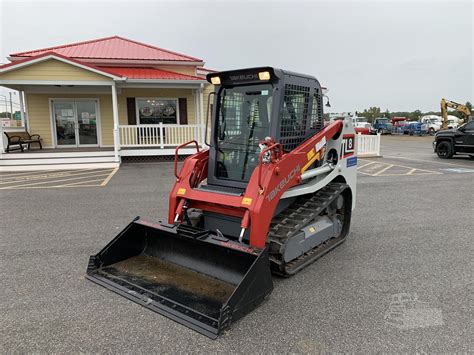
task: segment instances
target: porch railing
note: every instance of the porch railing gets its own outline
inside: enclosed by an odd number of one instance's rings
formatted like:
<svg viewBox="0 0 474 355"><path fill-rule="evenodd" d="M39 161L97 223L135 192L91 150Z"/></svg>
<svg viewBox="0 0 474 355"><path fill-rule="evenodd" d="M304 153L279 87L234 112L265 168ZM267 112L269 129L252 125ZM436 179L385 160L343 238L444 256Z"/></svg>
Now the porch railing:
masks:
<svg viewBox="0 0 474 355"><path fill-rule="evenodd" d="M183 125L161 124L147 125L119 125L119 129L120 147L157 147L162 148L179 145L195 139L196 140L201 141L200 136L200 125Z"/></svg>

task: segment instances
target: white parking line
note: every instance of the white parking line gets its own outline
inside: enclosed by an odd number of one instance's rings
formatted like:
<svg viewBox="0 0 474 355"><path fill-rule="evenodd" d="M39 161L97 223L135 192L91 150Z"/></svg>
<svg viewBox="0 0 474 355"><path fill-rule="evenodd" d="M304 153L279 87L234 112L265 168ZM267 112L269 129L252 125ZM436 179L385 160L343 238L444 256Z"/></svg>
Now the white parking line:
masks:
<svg viewBox="0 0 474 355"><path fill-rule="evenodd" d="M395 165L391 164L387 166L381 170L372 175L373 176L377 176L381 174L394 166Z"/></svg>
<svg viewBox="0 0 474 355"><path fill-rule="evenodd" d="M370 163L363 165L358 168L358 173L365 175L372 176L393 176L414 175L418 175L439 174L444 174L436 171L415 168L403 165L387 163L376 161L371 161ZM384 173L388 171L393 167L406 169L409 171L405 173ZM372 170L372 172L368 172L359 170L363 168L376 163L375 167L371 167L367 170ZM382 169L378 171L377 170L374 174L373 171L377 169ZM364 159L359 159L362 161L369 161Z"/></svg>
<svg viewBox="0 0 474 355"><path fill-rule="evenodd" d="M390 156L384 155L384 158L397 159L414 161L423 162L429 164L449 165L454 166L461 167L465 168L470 166L469 165L453 164L455 163L432 161L420 159L411 158L395 156Z"/></svg>
<svg viewBox="0 0 474 355"><path fill-rule="evenodd" d="M74 176L87 175L91 173L95 173L103 171L105 169L90 169L86 170L75 170L64 172L64 171L46 174L37 174L28 176L12 178L14 179L7 181L3 181L3 179L0 179L0 185L9 184L19 182L25 182L39 180L54 178Z"/></svg>
<svg viewBox="0 0 474 355"><path fill-rule="evenodd" d="M115 168L110 174L101 184L101 186L106 186L108 183L118 170L118 168Z"/></svg>
<svg viewBox="0 0 474 355"><path fill-rule="evenodd" d="M45 181L33 183L29 184L15 185L4 187L0 187L0 190L11 189L22 187L32 186L36 185L47 184L58 182L81 179L93 177L102 176L107 176L110 174L108 173L103 173L101 174L93 175L81 176L73 178L64 179L49 181Z"/></svg>
<svg viewBox="0 0 474 355"><path fill-rule="evenodd" d="M361 169L367 166L371 165L375 163L376 162L372 161L368 163L358 167L357 170ZM361 160L363 159L358 159Z"/></svg>
<svg viewBox="0 0 474 355"><path fill-rule="evenodd" d="M9 174L0 175L0 179L3 178L13 178L22 176L27 175L42 173L44 173L48 171L49 170L43 170L41 171L31 171L19 173L15 173Z"/></svg>
<svg viewBox="0 0 474 355"><path fill-rule="evenodd" d="M70 183L69 184L54 186L57 187L70 187L75 185L84 184L88 184L94 182L99 182L103 180L104 179L94 179L96 180L78 181L80 182ZM86 186L104 186L100 184L96 184L98 185L83 185Z"/></svg>

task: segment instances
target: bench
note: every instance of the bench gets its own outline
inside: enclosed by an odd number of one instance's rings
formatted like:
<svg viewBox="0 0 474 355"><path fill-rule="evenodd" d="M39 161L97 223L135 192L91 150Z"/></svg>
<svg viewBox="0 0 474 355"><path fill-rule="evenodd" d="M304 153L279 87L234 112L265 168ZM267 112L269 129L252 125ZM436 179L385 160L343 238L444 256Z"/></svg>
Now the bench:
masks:
<svg viewBox="0 0 474 355"><path fill-rule="evenodd" d="M7 138L7 144L6 153L15 150L19 150L24 151L23 144L27 144L29 149L31 148L31 144L35 143L39 144L39 148L42 149L42 144L41 142L42 138L37 134L30 135L27 131L22 132L4 132ZM11 146L19 146L12 149Z"/></svg>

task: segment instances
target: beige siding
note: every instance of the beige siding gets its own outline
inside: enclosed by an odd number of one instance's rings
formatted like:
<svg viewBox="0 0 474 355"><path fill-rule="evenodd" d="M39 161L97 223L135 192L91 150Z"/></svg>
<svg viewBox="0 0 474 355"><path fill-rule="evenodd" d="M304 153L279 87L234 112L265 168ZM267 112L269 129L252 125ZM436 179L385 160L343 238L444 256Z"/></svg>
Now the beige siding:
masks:
<svg viewBox="0 0 474 355"><path fill-rule="evenodd" d="M50 99L69 98L87 98L99 100L99 110L101 130L102 145L113 145L113 127L112 104L111 95L101 94L27 94L26 95L29 128L30 134L40 134L43 139L44 145L48 147L53 146L53 138L51 134L52 126L52 119L50 107Z"/></svg>
<svg viewBox="0 0 474 355"><path fill-rule="evenodd" d="M55 80L66 81L71 80L75 81L94 80L112 80L105 76L53 59L46 60L48 61L41 62L1 74L0 75L0 79L5 80Z"/></svg>

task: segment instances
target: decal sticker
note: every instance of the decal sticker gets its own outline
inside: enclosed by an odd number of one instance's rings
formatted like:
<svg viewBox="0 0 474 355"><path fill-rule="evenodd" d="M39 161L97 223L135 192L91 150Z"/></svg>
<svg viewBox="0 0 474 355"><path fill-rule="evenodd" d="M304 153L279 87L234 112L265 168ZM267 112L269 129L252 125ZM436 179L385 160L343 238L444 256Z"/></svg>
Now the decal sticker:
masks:
<svg viewBox="0 0 474 355"><path fill-rule="evenodd" d="M315 153L314 149L311 149L307 154L307 160L309 161L313 158L316 153Z"/></svg>
<svg viewBox="0 0 474 355"><path fill-rule="evenodd" d="M298 165L293 169L292 169L286 177L281 180L278 185L274 187L272 191L270 191L268 195L264 197L269 201L270 203L280 191L295 177L300 170L300 165Z"/></svg>
<svg viewBox="0 0 474 355"><path fill-rule="evenodd" d="M320 141L316 143L316 147L315 145L316 151L317 151L321 150L326 144L326 138L324 135L323 137Z"/></svg>
<svg viewBox="0 0 474 355"><path fill-rule="evenodd" d="M347 160L346 167L350 167L358 165L357 164L357 156L352 156L354 157L349 157Z"/></svg>
<svg viewBox="0 0 474 355"><path fill-rule="evenodd" d="M242 205L246 205L250 206L252 203L252 198L246 197L245 196L242 200Z"/></svg>
<svg viewBox="0 0 474 355"><path fill-rule="evenodd" d="M184 195L186 193L186 189L184 188L179 188L177 192L178 195Z"/></svg>
<svg viewBox="0 0 474 355"><path fill-rule="evenodd" d="M342 148L341 150L342 154L342 158L352 155L355 153L355 135L351 134L347 135L343 136Z"/></svg>

